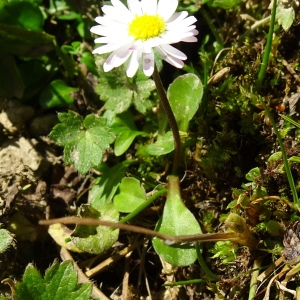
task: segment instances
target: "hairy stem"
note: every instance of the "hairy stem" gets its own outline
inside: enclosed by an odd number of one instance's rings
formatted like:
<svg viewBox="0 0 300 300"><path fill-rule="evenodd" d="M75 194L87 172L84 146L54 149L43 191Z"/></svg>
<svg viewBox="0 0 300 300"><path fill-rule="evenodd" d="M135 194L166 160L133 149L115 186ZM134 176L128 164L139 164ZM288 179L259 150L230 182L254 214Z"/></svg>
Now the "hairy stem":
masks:
<svg viewBox="0 0 300 300"><path fill-rule="evenodd" d="M172 174L174 175L178 175L179 166L180 160L180 155L181 145L179 131L177 123L175 117L168 100L165 89L164 88L159 74L156 66L155 64L154 69L153 78L155 83L160 100L163 108L167 116L168 121L173 134L174 140L174 156L172 170Z"/></svg>

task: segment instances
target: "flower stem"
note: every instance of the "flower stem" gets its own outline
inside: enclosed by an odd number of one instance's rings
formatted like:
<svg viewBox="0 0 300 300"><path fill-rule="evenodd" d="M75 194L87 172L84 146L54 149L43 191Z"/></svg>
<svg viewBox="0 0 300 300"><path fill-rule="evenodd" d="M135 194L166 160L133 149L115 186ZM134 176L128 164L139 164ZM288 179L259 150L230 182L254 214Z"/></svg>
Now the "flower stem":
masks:
<svg viewBox="0 0 300 300"><path fill-rule="evenodd" d="M180 155L181 145L179 131L177 123L173 112L168 100L165 89L164 88L159 74L156 65L154 67L153 77L157 90L162 106L165 112L171 129L173 134L174 140L174 154L172 170L172 174L174 175L178 175L179 166L180 160Z"/></svg>

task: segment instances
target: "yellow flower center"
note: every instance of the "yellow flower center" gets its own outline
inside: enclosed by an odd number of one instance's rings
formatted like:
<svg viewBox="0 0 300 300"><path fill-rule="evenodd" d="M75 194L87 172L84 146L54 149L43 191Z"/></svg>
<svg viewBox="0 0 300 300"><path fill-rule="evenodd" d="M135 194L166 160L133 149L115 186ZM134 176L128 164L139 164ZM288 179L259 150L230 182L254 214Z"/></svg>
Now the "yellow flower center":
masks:
<svg viewBox="0 0 300 300"><path fill-rule="evenodd" d="M139 39L143 40L146 40L161 35L165 30L166 25L163 18L159 17L157 16L159 15L146 15L146 14L142 16L136 16L129 26L129 35L134 37L137 41Z"/></svg>

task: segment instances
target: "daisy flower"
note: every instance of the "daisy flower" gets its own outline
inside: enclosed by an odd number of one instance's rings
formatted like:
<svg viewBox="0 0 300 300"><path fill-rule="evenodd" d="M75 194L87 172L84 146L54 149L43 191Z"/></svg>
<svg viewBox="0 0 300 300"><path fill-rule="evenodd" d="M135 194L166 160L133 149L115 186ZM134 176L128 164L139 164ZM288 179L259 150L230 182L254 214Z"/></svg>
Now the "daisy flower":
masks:
<svg viewBox="0 0 300 300"><path fill-rule="evenodd" d="M178 5L178 0L140 0L127 0L127 7L119 0L111 0L112 6L106 5L102 6L103 16L96 17L95 21L100 25L91 27L91 32L101 36L95 40L95 43L104 44L92 51L95 54L111 53L103 65L104 71L107 72L119 66L128 61L126 73L128 77L133 77L136 73L141 63L145 76L151 76L154 70L154 48L165 61L178 68L182 68L184 64L183 61L187 59L186 55L182 52L170 45L181 41L188 42L196 42L198 32L193 24L197 21L195 17L191 16L185 11L175 13Z"/></svg>

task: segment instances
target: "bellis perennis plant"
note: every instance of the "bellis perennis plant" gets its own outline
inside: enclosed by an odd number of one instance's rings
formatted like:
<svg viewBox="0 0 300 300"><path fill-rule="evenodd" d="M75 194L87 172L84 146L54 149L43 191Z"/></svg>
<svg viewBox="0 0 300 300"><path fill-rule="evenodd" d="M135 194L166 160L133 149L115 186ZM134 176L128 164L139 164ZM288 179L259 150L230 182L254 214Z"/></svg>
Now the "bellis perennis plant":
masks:
<svg viewBox="0 0 300 300"><path fill-rule="evenodd" d="M196 42L198 32L193 24L197 21L195 17L191 16L185 11L175 13L179 2L175 0L140 0L127 0L128 9L120 0L111 0L112 6L105 4L102 8L104 15L96 18L95 21L100 24L91 28L91 32L103 37L95 39L95 43L104 44L92 51L95 54L111 53L103 65L104 71L108 72L114 68L118 67L128 60L126 75L133 78L141 63L145 76L151 76L154 70L154 48L165 61L178 68L182 68L186 59L186 55L177 49L170 45L181 41L188 42Z"/></svg>

